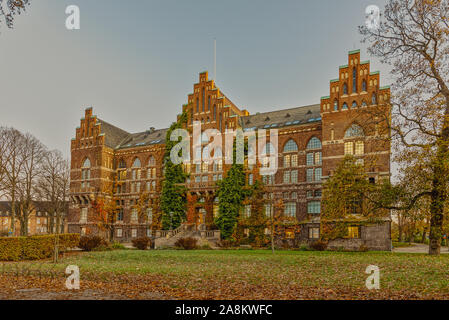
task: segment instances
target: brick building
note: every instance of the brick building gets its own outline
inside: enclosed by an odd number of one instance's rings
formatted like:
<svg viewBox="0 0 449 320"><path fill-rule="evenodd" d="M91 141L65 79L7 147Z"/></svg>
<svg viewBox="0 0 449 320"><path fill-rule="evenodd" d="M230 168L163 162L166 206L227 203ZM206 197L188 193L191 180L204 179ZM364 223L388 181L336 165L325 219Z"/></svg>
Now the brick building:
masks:
<svg viewBox="0 0 449 320"><path fill-rule="evenodd" d="M373 109L389 112L389 87L380 87L379 72L370 72L370 61L360 61L360 50L348 53L348 64L339 67L338 79L330 80L329 95L321 98L319 104L250 115L248 111L239 109L208 77L208 72L200 73L199 79L181 110L189 114L187 128L192 129L193 121L200 121L202 130L215 129L222 133L229 129L241 129L245 132L260 129L277 129L279 133L277 150L279 168L274 176L262 176L272 199L282 198L284 202L284 214L295 218L302 223L300 232L288 236L306 242L318 239L321 208L321 187L324 179L330 176L346 154L352 154L360 161L370 162L368 175L373 182L381 178L390 176L390 147L387 135L364 110ZM156 203L161 190L162 164L167 129L156 130L152 128L141 133L129 133L100 119L88 107L71 143L71 202L68 219L69 232L84 233L97 227L92 219L92 202L98 194L107 194L112 187L120 211L115 225L114 238L128 242L131 238L151 234L150 225L153 214L153 207L148 207L146 216L138 215L134 207L142 191L149 192L150 203ZM222 179L229 166L219 161L212 164L189 164L184 167L191 174L186 184L188 188L187 199L188 203L187 222L201 226L209 224L218 211L218 200L216 196L216 181ZM351 232L352 239L345 239L348 247L366 244L372 249L390 250L390 224L388 216L384 224L369 226L357 226L357 232ZM252 183L258 176L256 168L247 168L248 183ZM273 210L268 205L266 210Z"/></svg>

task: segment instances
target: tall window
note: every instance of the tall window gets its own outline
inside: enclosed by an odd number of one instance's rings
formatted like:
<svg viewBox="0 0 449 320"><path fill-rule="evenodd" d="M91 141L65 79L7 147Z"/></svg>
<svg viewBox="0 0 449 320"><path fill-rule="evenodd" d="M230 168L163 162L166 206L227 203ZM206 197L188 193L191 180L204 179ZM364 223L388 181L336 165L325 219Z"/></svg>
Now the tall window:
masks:
<svg viewBox="0 0 449 320"><path fill-rule="evenodd" d="M346 102L344 104L343 102L342 109L343 110L347 110L348 108L348 106Z"/></svg>
<svg viewBox="0 0 449 320"><path fill-rule="evenodd" d="M205 103L206 105L205 96L205 89L203 86L202 91L202 112L206 111L205 110Z"/></svg>
<svg viewBox="0 0 449 320"><path fill-rule="evenodd" d="M154 157L152 156L150 156L148 162L148 166L149 166L151 167L156 165L156 162Z"/></svg>
<svg viewBox="0 0 449 320"><path fill-rule="evenodd" d="M216 121L217 115L217 111L216 106L214 103L213 110L213 120Z"/></svg>
<svg viewBox="0 0 449 320"><path fill-rule="evenodd" d="M196 113L199 113L199 98L196 98Z"/></svg>
<svg viewBox="0 0 449 320"><path fill-rule="evenodd" d="M207 110L210 111L211 107L210 109L211 99L210 94L208 97L208 103Z"/></svg>
<svg viewBox="0 0 449 320"><path fill-rule="evenodd" d="M82 179L81 186L83 188L88 188L90 185L90 181L89 183L91 172L91 163L88 157L83 161L81 173L82 173L81 181Z"/></svg>
<svg viewBox="0 0 449 320"><path fill-rule="evenodd" d="M284 211L284 215L288 217L296 217L296 202L288 202L285 204Z"/></svg>
<svg viewBox="0 0 449 320"><path fill-rule="evenodd" d="M362 85L362 91L365 91L366 93L367 89L367 85L366 80L363 80Z"/></svg>
<svg viewBox="0 0 449 320"><path fill-rule="evenodd" d="M353 101L352 106L353 110L355 108L357 108L357 102L355 101Z"/></svg>
<svg viewBox="0 0 449 320"><path fill-rule="evenodd" d="M347 95L348 93L348 87L346 83L344 83L343 88L343 94Z"/></svg>
<svg viewBox="0 0 449 320"><path fill-rule="evenodd" d="M334 101L334 111L338 111L338 101L336 98Z"/></svg>
<svg viewBox="0 0 449 320"><path fill-rule="evenodd" d="M377 104L377 98L375 93L373 93L372 96L372 104L375 105Z"/></svg>
<svg viewBox="0 0 449 320"><path fill-rule="evenodd" d="M359 139L363 139L364 135L364 131L363 130L360 126L356 124L352 124L346 131L344 137L346 139L351 139L351 141L346 141L344 145L344 151L345 155L363 155L364 153L364 141Z"/></svg>
<svg viewBox="0 0 449 320"><path fill-rule="evenodd" d="M356 68L353 68L353 78L352 91L353 93L357 92L357 75Z"/></svg>
<svg viewBox="0 0 449 320"><path fill-rule="evenodd" d="M87 223L88 208L81 208L80 215L80 223Z"/></svg>
<svg viewBox="0 0 449 320"><path fill-rule="evenodd" d="M140 159L136 157L133 163L132 168L132 180L140 180L141 176L141 168L140 170L141 164Z"/></svg>

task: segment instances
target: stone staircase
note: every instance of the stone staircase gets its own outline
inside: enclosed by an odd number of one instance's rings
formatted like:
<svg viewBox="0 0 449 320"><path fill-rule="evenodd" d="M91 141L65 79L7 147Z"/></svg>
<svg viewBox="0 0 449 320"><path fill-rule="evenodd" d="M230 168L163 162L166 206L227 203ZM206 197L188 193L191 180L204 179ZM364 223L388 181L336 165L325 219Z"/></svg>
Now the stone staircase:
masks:
<svg viewBox="0 0 449 320"><path fill-rule="evenodd" d="M181 238L186 238L190 237L198 240L198 246L208 245L213 248L216 247L216 243L220 240L220 231L216 230L206 230L205 225L201 225L197 226L194 224L183 224L175 230L160 230L156 231L154 243L155 243L154 248L156 249L166 247L174 247L177 240Z"/></svg>

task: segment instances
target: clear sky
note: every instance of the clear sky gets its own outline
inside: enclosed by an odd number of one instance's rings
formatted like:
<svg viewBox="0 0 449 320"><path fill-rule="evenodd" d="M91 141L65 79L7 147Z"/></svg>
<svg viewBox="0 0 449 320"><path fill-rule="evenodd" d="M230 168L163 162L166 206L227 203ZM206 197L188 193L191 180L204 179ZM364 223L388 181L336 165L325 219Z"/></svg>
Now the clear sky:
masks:
<svg viewBox="0 0 449 320"><path fill-rule="evenodd" d="M59 149L69 157L70 143L86 107L91 106L99 117L130 132L143 131L150 127L163 128L175 120L198 78L198 73L207 70L213 77L213 38L217 40L217 84L236 105L253 113L318 103L320 98L329 94L329 80L338 77L338 66L347 63L347 51L361 48L362 61L370 59L372 71L381 70L381 86L391 83L385 67L367 55L366 49L360 42L357 26L364 23L366 6L374 3L383 9L386 0L269 0L165 0L161 1L139 0L33 0L25 15L17 17L15 29L10 31L3 27L0 36L0 101L2 112L0 124L31 132L49 147ZM65 7L73 4L79 6L81 13L81 30L70 31L65 28Z"/></svg>

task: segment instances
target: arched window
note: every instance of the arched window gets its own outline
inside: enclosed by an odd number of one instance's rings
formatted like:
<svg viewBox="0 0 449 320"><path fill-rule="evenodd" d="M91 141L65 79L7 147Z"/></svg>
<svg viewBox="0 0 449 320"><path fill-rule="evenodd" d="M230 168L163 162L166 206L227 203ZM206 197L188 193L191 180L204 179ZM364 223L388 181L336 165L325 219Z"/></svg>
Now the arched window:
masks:
<svg viewBox="0 0 449 320"><path fill-rule="evenodd" d="M352 90L353 94L355 92L357 92L357 75L356 68L353 68L353 77Z"/></svg>
<svg viewBox="0 0 449 320"><path fill-rule="evenodd" d="M362 101L362 107L366 107L367 105L368 104L364 101Z"/></svg>
<svg viewBox="0 0 449 320"><path fill-rule="evenodd" d="M348 87L346 83L344 83L343 88L343 94L348 94Z"/></svg>
<svg viewBox="0 0 449 320"><path fill-rule="evenodd" d="M364 132L362 128L358 125L356 124L352 124L346 131L344 137L347 138L358 137L362 137L364 136Z"/></svg>
<svg viewBox="0 0 449 320"><path fill-rule="evenodd" d="M367 85L366 80L363 80L362 85L362 91L365 91L366 93L367 89Z"/></svg>
<svg viewBox="0 0 449 320"><path fill-rule="evenodd" d="M373 105L377 104L377 98L375 93L373 93L372 96L372 103Z"/></svg>
<svg viewBox="0 0 449 320"><path fill-rule="evenodd" d="M357 108L357 102L355 101L353 101L352 106L352 108Z"/></svg>
<svg viewBox="0 0 449 320"><path fill-rule="evenodd" d="M155 158L152 156L150 156L148 162L148 166L155 166L156 164Z"/></svg>
<svg viewBox="0 0 449 320"><path fill-rule="evenodd" d="M82 175L82 179L81 186L83 188L87 188L90 186L90 182L87 180L90 180L90 176L91 170L90 172L91 164L89 158L86 158L83 162L81 171Z"/></svg>
<svg viewBox="0 0 449 320"><path fill-rule="evenodd" d="M334 101L334 111L338 111L338 101L336 98Z"/></svg>
<svg viewBox="0 0 449 320"><path fill-rule="evenodd" d="M213 120L216 121L217 113L216 106L214 103L213 110Z"/></svg>
<svg viewBox="0 0 449 320"><path fill-rule="evenodd" d="M296 143L293 139L290 139L284 146L283 152L285 153L290 152L296 152L298 151L298 147Z"/></svg>
<svg viewBox="0 0 449 320"><path fill-rule="evenodd" d="M139 168L141 167L141 163L139 158L136 157L133 163L132 167L135 168Z"/></svg>
<svg viewBox="0 0 449 320"><path fill-rule="evenodd" d="M347 103L343 103L342 108L342 110L347 110L348 108L348 107Z"/></svg>
<svg viewBox="0 0 449 320"><path fill-rule="evenodd" d="M321 149L322 147L321 141L317 138L316 137L312 137L309 141L307 145L307 149Z"/></svg>
<svg viewBox="0 0 449 320"><path fill-rule="evenodd" d="M196 98L196 113L199 113L199 98Z"/></svg>
<svg viewBox="0 0 449 320"><path fill-rule="evenodd" d="M207 108L209 112L210 110L211 98L209 94L208 99L208 105Z"/></svg>
<svg viewBox="0 0 449 320"><path fill-rule="evenodd" d="M82 168L89 168L91 167L91 163L89 159L90 158L86 158L84 162L83 163Z"/></svg>

